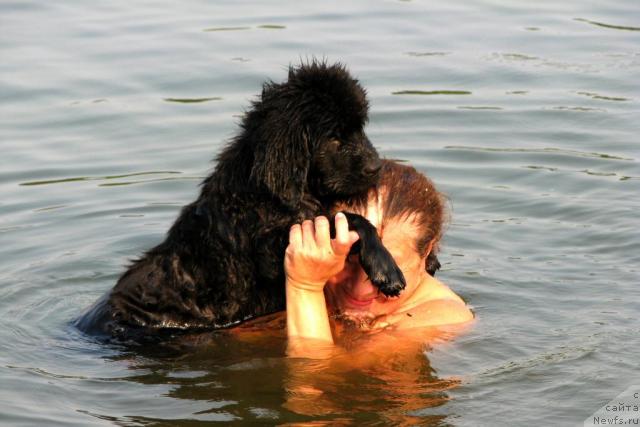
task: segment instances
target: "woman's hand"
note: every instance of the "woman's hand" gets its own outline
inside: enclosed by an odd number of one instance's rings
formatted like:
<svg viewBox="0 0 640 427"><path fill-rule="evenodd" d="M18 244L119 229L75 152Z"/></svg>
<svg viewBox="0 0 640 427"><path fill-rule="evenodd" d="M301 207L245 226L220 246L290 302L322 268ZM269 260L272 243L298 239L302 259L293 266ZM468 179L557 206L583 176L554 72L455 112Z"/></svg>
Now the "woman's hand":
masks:
<svg viewBox="0 0 640 427"><path fill-rule="evenodd" d="M344 267L345 260L353 243L357 241L359 237L356 232L348 230L348 223L344 214L338 213L335 217L336 235L335 239L330 239L330 225L328 219L323 216L316 217L314 221L307 220L300 224L293 225L290 230L289 244L286 250L284 263L287 280L287 284L302 290L315 291L322 291L327 280L341 271Z"/></svg>
<svg viewBox="0 0 640 427"><path fill-rule="evenodd" d="M291 227L289 242L285 255L287 322L287 334L289 338L289 354L293 356L318 357L317 352L319 348L333 348L333 340L323 290L327 280L342 270L351 246L358 238L357 232L349 232L347 219L341 212L335 216L336 238L331 240L329 222L326 217L320 216L313 221L308 220Z"/></svg>

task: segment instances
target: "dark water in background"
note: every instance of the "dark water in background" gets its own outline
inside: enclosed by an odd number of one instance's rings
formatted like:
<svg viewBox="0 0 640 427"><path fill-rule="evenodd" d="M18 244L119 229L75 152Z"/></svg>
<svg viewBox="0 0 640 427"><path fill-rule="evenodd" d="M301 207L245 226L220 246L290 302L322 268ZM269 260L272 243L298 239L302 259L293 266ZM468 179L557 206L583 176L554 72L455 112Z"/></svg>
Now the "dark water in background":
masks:
<svg viewBox="0 0 640 427"><path fill-rule="evenodd" d="M640 4L635 0L539 2L486 1L228 2L85 2L65 0L55 2L3 1L0 11L0 425L201 425L208 421L265 424L311 421L330 424L576 425L632 384L640 384L636 353L640 352L639 302L640 76ZM440 277L472 304L479 321L469 333L395 364L393 354L381 359L379 369L348 369L283 358L283 340L257 338L250 343L224 337L204 349L178 356L126 352L90 342L67 325L69 321L113 285L128 260L160 241L182 205L194 199L199 181L212 169L209 161L236 129L238 118L265 79L284 80L286 65L313 54L345 62L368 89L372 108L368 134L383 156L404 159L430 175L452 200L452 221L440 256L445 265ZM311 381L318 393L296 396L287 384Z"/></svg>

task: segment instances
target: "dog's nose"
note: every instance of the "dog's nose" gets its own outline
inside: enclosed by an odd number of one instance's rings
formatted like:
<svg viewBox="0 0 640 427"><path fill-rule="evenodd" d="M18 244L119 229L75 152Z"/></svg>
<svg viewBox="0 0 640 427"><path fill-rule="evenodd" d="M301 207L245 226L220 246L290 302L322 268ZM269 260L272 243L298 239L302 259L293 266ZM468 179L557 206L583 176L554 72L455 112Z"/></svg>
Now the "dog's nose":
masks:
<svg viewBox="0 0 640 427"><path fill-rule="evenodd" d="M364 168L364 173L369 176L373 176L377 174L380 170L382 166L382 163L378 160L373 162L369 162Z"/></svg>

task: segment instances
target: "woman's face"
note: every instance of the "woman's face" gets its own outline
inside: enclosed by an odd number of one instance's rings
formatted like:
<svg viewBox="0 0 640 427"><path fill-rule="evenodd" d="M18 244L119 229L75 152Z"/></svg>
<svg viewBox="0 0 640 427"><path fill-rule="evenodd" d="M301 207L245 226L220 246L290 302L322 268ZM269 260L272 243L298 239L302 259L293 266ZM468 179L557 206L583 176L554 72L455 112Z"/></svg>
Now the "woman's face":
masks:
<svg viewBox="0 0 640 427"><path fill-rule="evenodd" d="M410 218L385 221L384 227L370 215L366 215L377 227L383 243L392 255L405 276L407 286L401 293L399 297L387 297L383 294L373 285L360 265L357 255L351 255L347 260L343 270L328 281L325 287L325 292L330 308L347 316L372 318L396 312L406 304L417 288L425 275L425 257L420 256L416 251L415 244L417 230Z"/></svg>

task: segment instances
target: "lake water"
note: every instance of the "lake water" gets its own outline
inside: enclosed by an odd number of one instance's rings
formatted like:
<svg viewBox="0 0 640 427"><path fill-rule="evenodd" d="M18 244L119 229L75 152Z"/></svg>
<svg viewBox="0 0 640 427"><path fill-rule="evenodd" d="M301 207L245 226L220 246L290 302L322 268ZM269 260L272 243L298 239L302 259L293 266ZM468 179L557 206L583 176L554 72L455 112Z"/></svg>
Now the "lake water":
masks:
<svg viewBox="0 0 640 427"><path fill-rule="evenodd" d="M476 1L234 2L6 1L0 3L0 422L6 426L108 425L196 426L218 421L240 424L379 425L582 425L584 419L631 385L640 385L637 357L640 350L640 138L640 4L636 0L536 2L498 0ZM245 341L226 336L196 350L169 354L104 346L77 332L69 322L113 285L129 260L160 241L182 206L196 198L199 182L213 169L210 161L237 129L239 118L266 79L285 80L287 65L313 56L344 62L368 90L372 107L368 135L383 156L407 160L430 176L451 201L451 220L440 257L444 267L438 277L466 299L477 315L477 322L466 334L441 342L429 342L413 357L382 356L378 367L360 368L285 358L283 337L256 337Z"/></svg>

